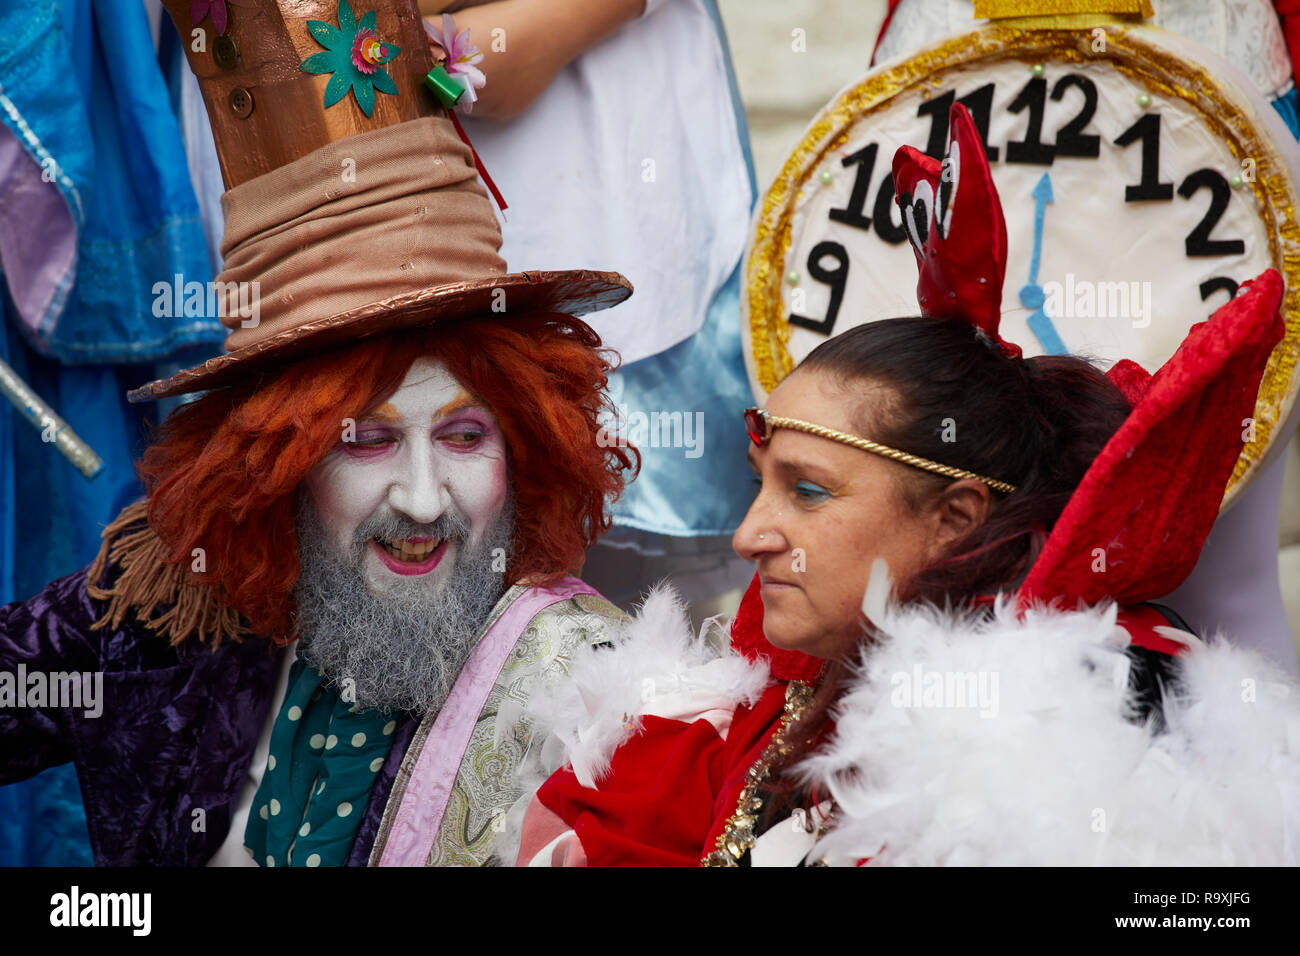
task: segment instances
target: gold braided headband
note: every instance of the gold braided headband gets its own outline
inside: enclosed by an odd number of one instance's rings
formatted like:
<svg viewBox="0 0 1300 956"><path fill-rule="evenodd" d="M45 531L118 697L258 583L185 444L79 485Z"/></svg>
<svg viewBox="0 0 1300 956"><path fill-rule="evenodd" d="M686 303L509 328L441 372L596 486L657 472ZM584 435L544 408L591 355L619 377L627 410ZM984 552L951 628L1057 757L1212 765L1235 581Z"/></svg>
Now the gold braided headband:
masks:
<svg viewBox="0 0 1300 956"><path fill-rule="evenodd" d="M771 428L781 427L795 429L843 443L867 451L885 456L916 467L958 479L964 478L977 480L996 490L1008 493L1016 491L1014 485L951 466L945 465L898 450L867 439L854 436L816 424L772 415L765 410L751 407L745 413L750 435L757 445L762 445L751 424L753 418L758 417L767 425L768 434Z"/></svg>

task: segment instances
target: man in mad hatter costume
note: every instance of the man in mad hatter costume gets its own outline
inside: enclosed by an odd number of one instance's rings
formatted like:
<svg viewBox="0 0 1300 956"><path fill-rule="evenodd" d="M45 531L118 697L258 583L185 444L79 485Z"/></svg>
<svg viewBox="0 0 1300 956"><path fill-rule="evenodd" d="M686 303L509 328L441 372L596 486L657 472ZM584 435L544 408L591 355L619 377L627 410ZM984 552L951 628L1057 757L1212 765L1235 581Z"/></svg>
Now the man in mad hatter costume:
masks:
<svg viewBox="0 0 1300 956"><path fill-rule="evenodd" d="M0 783L73 760L81 782L95 860L102 865L255 862L262 865L481 864L504 811L517 797L510 772L529 745L530 727L518 717L534 682L560 674L575 647L601 639L621 615L571 573L601 530L636 453L597 442L608 363L595 334L575 316L621 302L631 288L618 274L585 272L509 274L497 253L501 234L469 149L423 86L431 64L415 4L394 0L355 10L345 2L245 5L167 3L182 36L203 37L186 51L207 103L227 187L220 296L229 333L225 355L133 391L135 402L202 392L170 417L140 466L149 493L108 526L98 560L27 601L0 608Z"/></svg>

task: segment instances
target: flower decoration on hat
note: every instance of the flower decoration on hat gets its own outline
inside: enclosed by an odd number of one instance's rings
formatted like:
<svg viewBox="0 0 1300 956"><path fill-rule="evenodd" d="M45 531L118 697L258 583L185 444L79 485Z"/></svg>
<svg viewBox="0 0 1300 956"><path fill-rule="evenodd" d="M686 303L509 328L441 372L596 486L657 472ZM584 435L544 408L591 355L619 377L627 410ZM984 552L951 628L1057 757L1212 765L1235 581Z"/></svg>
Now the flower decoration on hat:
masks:
<svg viewBox="0 0 1300 956"><path fill-rule="evenodd" d="M214 28L219 36L225 34L228 24L227 0L193 0L191 7L191 23L196 26L200 23L211 13Z"/></svg>
<svg viewBox="0 0 1300 956"><path fill-rule="evenodd" d="M941 162L910 146L900 147L892 163L896 194L905 228L918 262L918 302L923 315L959 317L976 327L1010 357L1021 357L1021 348L999 336L1002 288L1005 275L1008 245L1005 221L979 132L965 106L955 102L950 111L950 137L947 156Z"/></svg>
<svg viewBox="0 0 1300 956"><path fill-rule="evenodd" d="M299 67L306 72L316 74L333 74L324 92L324 107L332 107L352 91L359 107L366 116L372 115L376 91L396 95L398 91L396 84L382 66L400 53L400 48L376 36L376 15L373 10L365 13L358 22L347 0L340 0L337 13L338 27L319 20L308 21L307 26L313 37L326 49L303 60Z"/></svg>
<svg viewBox="0 0 1300 956"><path fill-rule="evenodd" d="M470 42L468 28L457 34L453 16L443 13L441 29L425 19L424 26L432 49L435 45L445 56L445 61L435 66L430 75L440 82L429 84L447 109L458 107L468 114L477 98L476 90L485 87L486 77L477 65L485 59L482 51ZM439 50L433 50L436 57Z"/></svg>
<svg viewBox="0 0 1300 956"><path fill-rule="evenodd" d="M471 149L477 171L503 213L508 207L456 115L457 107L469 114L477 98L476 91L486 85L486 78L476 65L483 61L484 55L477 46L469 43L469 28L457 34L453 16L443 13L441 28L435 27L427 20L423 21L429 44L435 63L424 79L425 86L442 105L461 139Z"/></svg>

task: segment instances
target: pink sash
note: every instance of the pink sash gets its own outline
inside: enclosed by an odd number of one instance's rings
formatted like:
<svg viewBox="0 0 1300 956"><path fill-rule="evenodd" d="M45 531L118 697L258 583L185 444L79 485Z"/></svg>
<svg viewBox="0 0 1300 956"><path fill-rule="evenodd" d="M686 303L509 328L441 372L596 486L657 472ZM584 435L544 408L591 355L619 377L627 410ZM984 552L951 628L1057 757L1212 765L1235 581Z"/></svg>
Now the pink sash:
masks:
<svg viewBox="0 0 1300 956"><path fill-rule="evenodd" d="M541 610L579 594L598 594L593 588L576 578L568 576L553 588L528 590L513 601L481 639L462 670L453 689L437 717L413 769L379 861L380 866L425 866L439 829L459 768L482 710L524 628Z"/></svg>

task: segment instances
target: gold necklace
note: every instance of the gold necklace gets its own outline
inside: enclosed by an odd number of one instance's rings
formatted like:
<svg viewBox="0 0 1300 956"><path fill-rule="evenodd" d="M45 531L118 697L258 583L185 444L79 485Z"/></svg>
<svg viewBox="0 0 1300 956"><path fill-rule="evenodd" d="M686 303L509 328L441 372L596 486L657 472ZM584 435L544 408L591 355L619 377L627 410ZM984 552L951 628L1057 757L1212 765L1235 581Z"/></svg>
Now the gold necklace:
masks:
<svg viewBox="0 0 1300 956"><path fill-rule="evenodd" d="M812 696L812 688L797 679L787 686L783 716L777 730L755 763L747 770L745 783L740 792L736 810L727 821L715 844L716 848L701 859L700 867L736 867L740 858L754 846L756 837L754 830L763 802L757 791L770 774L772 764L778 756L784 756L790 753L786 735L790 726L800 719Z"/></svg>

